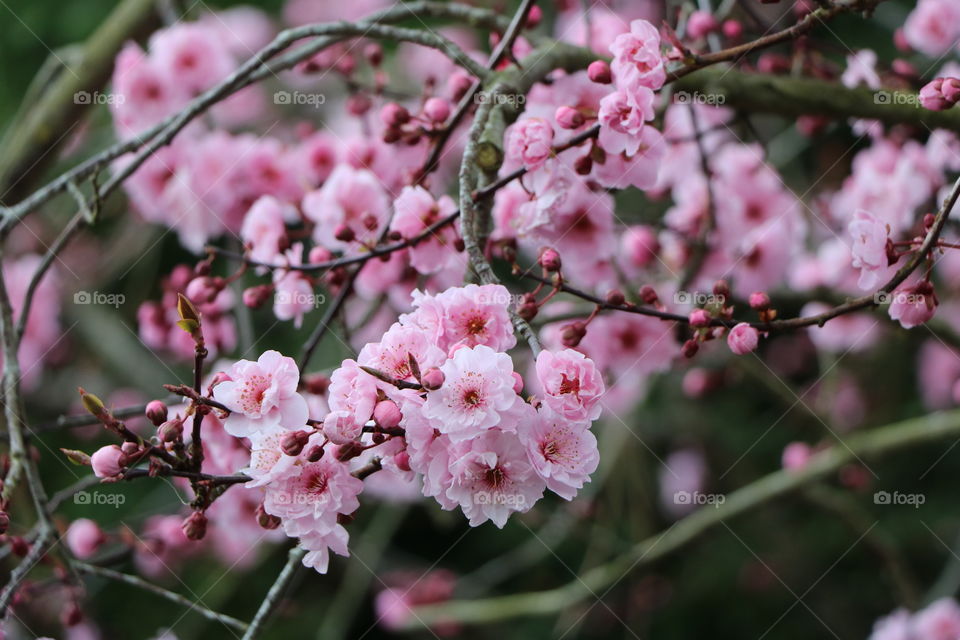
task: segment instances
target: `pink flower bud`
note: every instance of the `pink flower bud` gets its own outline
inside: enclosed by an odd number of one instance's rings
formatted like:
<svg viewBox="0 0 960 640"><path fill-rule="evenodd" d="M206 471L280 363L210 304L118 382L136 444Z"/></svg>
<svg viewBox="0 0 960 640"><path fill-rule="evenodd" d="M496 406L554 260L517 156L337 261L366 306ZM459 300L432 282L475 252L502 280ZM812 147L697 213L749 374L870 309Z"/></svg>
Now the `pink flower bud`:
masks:
<svg viewBox="0 0 960 640"><path fill-rule="evenodd" d="M271 296L273 289L273 285L264 284L251 287L244 290L242 296L243 304L249 308L254 309L261 308Z"/></svg>
<svg viewBox="0 0 960 640"><path fill-rule="evenodd" d="M755 292L749 295L749 305L753 310L764 311L770 308L771 301L768 295L764 292Z"/></svg>
<svg viewBox="0 0 960 640"><path fill-rule="evenodd" d="M583 322L577 321L565 325L561 330L561 339L562 343L565 347L572 348L578 346L585 335L587 331L586 326Z"/></svg>
<svg viewBox="0 0 960 640"><path fill-rule="evenodd" d="M171 443L176 441L182 437L184 426L182 420L179 418L175 418L165 422L158 428L158 436L161 441L167 443Z"/></svg>
<svg viewBox="0 0 960 640"><path fill-rule="evenodd" d="M345 224L341 224L336 227L334 235L336 239L342 242L352 242L355 238L355 232L351 227Z"/></svg>
<svg viewBox="0 0 960 640"><path fill-rule="evenodd" d="M710 314L705 309L694 309L689 315L689 323L692 328L705 328L710 326L711 318Z"/></svg>
<svg viewBox="0 0 960 640"><path fill-rule="evenodd" d="M458 101L467 93L473 85L473 81L471 77L464 72L458 69L450 76L447 82L447 88L453 100Z"/></svg>
<svg viewBox="0 0 960 640"><path fill-rule="evenodd" d="M409 458L409 454L405 451L401 451L393 456L394 462L398 468L402 471L410 471Z"/></svg>
<svg viewBox="0 0 960 640"><path fill-rule="evenodd" d="M309 394L322 395L326 393L330 385L330 378L322 374L316 373L303 376L302 381L303 387Z"/></svg>
<svg viewBox="0 0 960 640"><path fill-rule="evenodd" d="M725 37L735 41L741 38L743 31L742 25L739 21L732 19L727 19L722 26L722 30Z"/></svg>
<svg viewBox="0 0 960 640"><path fill-rule="evenodd" d="M198 277L189 282L184 292L187 298L194 302L201 304L212 302L222 289L222 279L210 277Z"/></svg>
<svg viewBox="0 0 960 640"><path fill-rule="evenodd" d="M282 451L289 456L296 456L300 454L308 442L310 434L305 431L300 430L286 433L281 439L280 446Z"/></svg>
<svg viewBox="0 0 960 640"><path fill-rule="evenodd" d="M319 445L312 445L307 451L305 455L307 462L316 462L320 460L324 455L325 451L323 446Z"/></svg>
<svg viewBox="0 0 960 640"><path fill-rule="evenodd" d="M538 260L541 267L548 271L553 272L559 271L561 267L561 261L560 254L555 249L548 247L544 247L541 251Z"/></svg>
<svg viewBox="0 0 960 640"><path fill-rule="evenodd" d="M281 522L280 518L266 512L262 503L257 508L255 512L255 516L260 527L266 530L273 530L278 528Z"/></svg>
<svg viewBox="0 0 960 640"><path fill-rule="evenodd" d="M357 117L362 116L369 111L372 105L370 98L366 94L358 93L350 96L346 102L346 109L349 114Z"/></svg>
<svg viewBox="0 0 960 640"><path fill-rule="evenodd" d="M732 352L738 355L742 355L754 351L757 347L759 339L759 332L747 323L740 323L731 329L727 338L728 345Z"/></svg>
<svg viewBox="0 0 960 640"><path fill-rule="evenodd" d="M782 455L782 465L784 469L795 471L800 470L806 466L812 455L811 447L807 444L802 442L791 442L785 448Z"/></svg>
<svg viewBox="0 0 960 640"><path fill-rule="evenodd" d="M385 104L380 112L381 121L388 127L398 127L404 124L410 120L410 115L406 108L394 102Z"/></svg>
<svg viewBox="0 0 960 640"><path fill-rule="evenodd" d="M146 417L156 426L158 426L167 420L167 406L161 401L157 400L153 400L146 405L145 410Z"/></svg>
<svg viewBox="0 0 960 640"><path fill-rule="evenodd" d="M373 414L373 418L376 424L383 428L390 429L398 427L403 416L399 408L396 403L390 400L384 400L376 404Z"/></svg>
<svg viewBox="0 0 960 640"><path fill-rule="evenodd" d="M65 535L67 545L73 555L80 559L85 559L91 557L105 541L106 537L95 521L86 518L82 518L72 522Z"/></svg>
<svg viewBox="0 0 960 640"><path fill-rule="evenodd" d="M960 101L960 79L949 77L944 79L941 89L941 91L945 99L952 105Z"/></svg>
<svg viewBox="0 0 960 640"><path fill-rule="evenodd" d="M575 129L583 125L584 121L583 115L575 108L568 106L559 106L555 113L555 118L559 126L564 129Z"/></svg>
<svg viewBox="0 0 960 640"><path fill-rule="evenodd" d="M624 305L626 301L624 294L619 290L615 289L608 292L606 296L605 300L608 305L616 306L618 307Z"/></svg>
<svg viewBox="0 0 960 640"><path fill-rule="evenodd" d="M658 296L654 288L649 285L643 285L639 291L639 296L644 303L648 305L656 305L659 300Z"/></svg>
<svg viewBox="0 0 960 640"><path fill-rule="evenodd" d="M371 66L377 67L382 63L383 57L383 48L377 43L368 43L363 50L363 54Z"/></svg>
<svg viewBox="0 0 960 640"><path fill-rule="evenodd" d="M423 109L424 115L430 120L435 123L444 123L449 116L451 111L449 102L443 98L432 97L425 102Z"/></svg>
<svg viewBox="0 0 960 640"><path fill-rule="evenodd" d="M953 105L946 99L941 90L944 82L944 78L938 78L923 87L920 91L919 98L921 105L928 110L937 111L945 110Z"/></svg>
<svg viewBox="0 0 960 640"><path fill-rule="evenodd" d="M195 511L183 521L181 528L185 537L190 540L197 541L202 539L206 536L207 523L207 519L203 512L199 511Z"/></svg>
<svg viewBox="0 0 960 640"><path fill-rule="evenodd" d="M308 261L312 264L318 264L330 261L333 257L332 253L324 247L316 246L311 249L308 255Z"/></svg>
<svg viewBox="0 0 960 640"><path fill-rule="evenodd" d="M704 37L708 34L717 29L718 25L717 21L711 13L706 11L695 11L688 17L687 27L687 31L690 37L696 39Z"/></svg>
<svg viewBox="0 0 960 640"><path fill-rule="evenodd" d="M111 478L120 474L123 468L123 464L125 456L119 446L115 445L107 445L97 450L91 457L91 465L96 476L100 478Z"/></svg>
<svg viewBox="0 0 960 640"><path fill-rule="evenodd" d="M690 358L694 357L699 350L699 342L693 339L689 339L684 342L681 348L681 354L686 358Z"/></svg>
<svg viewBox="0 0 960 640"><path fill-rule="evenodd" d="M612 73L610 67L605 61L598 60L591 63L588 67L588 76L591 81L600 84L610 84L612 81Z"/></svg>
<svg viewBox="0 0 960 640"><path fill-rule="evenodd" d="M424 372L421 377L421 382L424 388L428 390L438 390L443 384L445 379L445 375L439 368L433 367Z"/></svg>
<svg viewBox="0 0 960 640"><path fill-rule="evenodd" d="M628 227L621 240L621 247L625 258L629 265L639 269L650 265L655 259L660 246L656 233L651 227L643 225Z"/></svg>
<svg viewBox="0 0 960 640"><path fill-rule="evenodd" d="M525 24L525 28L532 29L539 25L542 19L543 15L542 9L538 6L534 5L529 10Z"/></svg>
<svg viewBox="0 0 960 640"><path fill-rule="evenodd" d="M140 446L134 442L127 441L121 444L121 450L124 455L128 458L133 456L140 452Z"/></svg>

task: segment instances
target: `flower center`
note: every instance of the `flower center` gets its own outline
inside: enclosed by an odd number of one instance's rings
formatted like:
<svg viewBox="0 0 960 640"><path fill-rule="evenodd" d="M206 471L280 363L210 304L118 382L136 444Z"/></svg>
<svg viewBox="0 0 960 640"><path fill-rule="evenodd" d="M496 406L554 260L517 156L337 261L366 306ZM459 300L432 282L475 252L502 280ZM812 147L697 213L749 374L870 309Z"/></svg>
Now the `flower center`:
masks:
<svg viewBox="0 0 960 640"><path fill-rule="evenodd" d="M252 414L258 414L262 408L263 398L266 391L270 387L271 380L269 376L256 374L248 377L244 383L240 396L240 408L243 413Z"/></svg>

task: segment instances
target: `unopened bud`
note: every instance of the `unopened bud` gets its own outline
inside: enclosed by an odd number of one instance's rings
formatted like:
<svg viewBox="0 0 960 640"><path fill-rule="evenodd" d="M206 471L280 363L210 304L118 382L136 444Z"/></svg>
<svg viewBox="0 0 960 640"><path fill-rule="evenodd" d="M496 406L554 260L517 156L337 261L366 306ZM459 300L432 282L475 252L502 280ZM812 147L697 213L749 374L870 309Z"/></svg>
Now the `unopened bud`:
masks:
<svg viewBox="0 0 960 640"><path fill-rule="evenodd" d="M158 430L158 436L161 441L167 443L175 442L182 437L184 429L183 421L178 417L163 423Z"/></svg>
<svg viewBox="0 0 960 640"><path fill-rule="evenodd" d="M575 129L583 125L584 118L581 112L572 107L563 105L557 108L555 114L555 118L560 128L567 129Z"/></svg>
<svg viewBox="0 0 960 640"><path fill-rule="evenodd" d="M606 304L613 306L620 306L624 305L626 301L624 294L619 290L615 289L608 292L606 296Z"/></svg>
<svg viewBox="0 0 960 640"><path fill-rule="evenodd" d="M264 529L271 530L278 528L281 522L279 517L266 512L262 503L257 508L255 513L258 524Z"/></svg>
<svg viewBox="0 0 960 640"><path fill-rule="evenodd" d="M658 295L653 287L649 285L643 285L639 291L639 297L646 305L656 305L659 301Z"/></svg>
<svg viewBox="0 0 960 640"><path fill-rule="evenodd" d="M435 123L444 123L450 115L450 103L442 98L433 97L427 100L424 105L423 110L424 115L430 120Z"/></svg>
<svg viewBox="0 0 960 640"><path fill-rule="evenodd" d="M755 292L750 294L748 302L751 308L758 311L764 311L769 309L771 302L769 296L764 292Z"/></svg>
<svg viewBox="0 0 960 640"><path fill-rule="evenodd" d="M540 253L538 261L542 268L550 272L555 272L561 270L561 261L560 254L555 249L548 247L544 247Z"/></svg>
<svg viewBox="0 0 960 640"><path fill-rule="evenodd" d="M312 445L307 451L305 456L307 461L312 463L320 460L324 455L325 451L322 445Z"/></svg>
<svg viewBox="0 0 960 640"><path fill-rule="evenodd" d="M338 447L336 457L338 461L343 462L353 459L362 453L363 449L363 445L357 441L351 441Z"/></svg>
<svg viewBox="0 0 960 640"><path fill-rule="evenodd" d="M682 344L681 352L683 356L687 358L691 358L698 352L699 348L699 344L696 340L690 339Z"/></svg>
<svg viewBox="0 0 960 640"><path fill-rule="evenodd" d="M605 61L598 60L591 63L588 67L588 77L592 82L600 84L610 84L612 81L612 73L610 67Z"/></svg>
<svg viewBox="0 0 960 640"><path fill-rule="evenodd" d="M145 410L145 415L155 426L159 426L166 421L168 412L167 407L162 401L157 400L153 400L146 405Z"/></svg>
<svg viewBox="0 0 960 640"><path fill-rule="evenodd" d="M445 379L445 375L439 368L433 367L424 372L421 377L421 383L424 388L428 390L438 390L443 384Z"/></svg>
<svg viewBox="0 0 960 640"><path fill-rule="evenodd" d="M397 404L391 400L384 400L376 404L373 414L373 418L376 424L381 427L387 429L398 427L403 416Z"/></svg>
<svg viewBox="0 0 960 640"><path fill-rule="evenodd" d="M195 511L183 521L181 528L184 534L189 540L198 541L205 537L207 526L207 519L203 512L199 511Z"/></svg>
<svg viewBox="0 0 960 640"><path fill-rule="evenodd" d="M356 236L354 230L349 226L345 224L340 224L335 230L334 235L336 239L342 242L350 242L354 240Z"/></svg>
<svg viewBox="0 0 960 640"><path fill-rule="evenodd" d="M380 113L382 122L388 127L398 127L404 124L410 120L410 115L406 108L394 102L385 104Z"/></svg>
<svg viewBox="0 0 960 640"><path fill-rule="evenodd" d="M562 343L565 347L572 348L578 346L583 338L586 334L586 326L583 322L575 321L564 326L561 330L561 335Z"/></svg>
<svg viewBox="0 0 960 640"><path fill-rule="evenodd" d="M300 430L286 433L281 439L280 448L287 456L296 456L300 454L309 440L310 434L305 431Z"/></svg>

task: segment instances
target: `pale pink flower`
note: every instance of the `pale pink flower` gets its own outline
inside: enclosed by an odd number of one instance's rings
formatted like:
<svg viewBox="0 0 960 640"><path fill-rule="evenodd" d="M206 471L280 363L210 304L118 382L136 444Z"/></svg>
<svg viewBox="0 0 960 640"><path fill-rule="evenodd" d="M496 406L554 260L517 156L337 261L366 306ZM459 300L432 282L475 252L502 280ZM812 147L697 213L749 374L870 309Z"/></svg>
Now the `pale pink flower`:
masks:
<svg viewBox="0 0 960 640"><path fill-rule="evenodd" d="M888 310L891 319L899 321L902 327L908 329L924 324L932 318L939 303L938 299L931 284L927 281L922 281L910 286L902 285L891 294L891 301Z"/></svg>
<svg viewBox="0 0 960 640"><path fill-rule="evenodd" d="M594 363L579 352L567 349L554 353L545 349L538 356L536 362L536 373L543 391L542 401L558 414L570 420L596 420L601 414L600 399L605 391L603 380Z"/></svg>
<svg viewBox="0 0 960 640"><path fill-rule="evenodd" d="M430 341L428 334L416 327L395 323L383 335L379 342L369 343L361 350L357 360L359 364L371 367L399 380L412 381L413 377L410 362L412 356L422 373L433 367L439 367L446 359L446 353Z"/></svg>
<svg viewBox="0 0 960 640"><path fill-rule="evenodd" d="M458 207L451 198L445 195L436 200L425 188L418 186L406 186L401 192L399 196L394 202L394 214L390 228L400 233L403 238L408 239L418 236L435 223L456 211ZM410 264L421 274L429 275L446 268L457 254L453 246L457 239L457 235L454 225L449 224L434 231L409 249Z"/></svg>
<svg viewBox="0 0 960 640"><path fill-rule="evenodd" d="M906 610L901 608L896 610L887 616L881 618L876 621L868 640L914 640L911 622L911 614Z"/></svg>
<svg viewBox="0 0 960 640"><path fill-rule="evenodd" d="M945 597L935 601L922 610L914 614L911 626L913 633L924 640L954 640L960 636L960 607L951 597Z"/></svg>
<svg viewBox="0 0 960 640"><path fill-rule="evenodd" d="M335 139L329 134L325 132L317 132L302 141L295 153L299 156L298 164L299 170L303 173L307 183L312 188L319 187L327 180L337 165L338 153Z"/></svg>
<svg viewBox="0 0 960 640"><path fill-rule="evenodd" d="M302 207L304 214L316 224L314 235L316 241L332 250L345 250L360 242L374 243L389 214L389 205L385 191L379 179L371 172L365 169L355 169L345 164L338 164L321 188L308 193L303 197ZM334 236L340 226L346 226L355 234L355 240L351 242L341 241Z"/></svg>
<svg viewBox="0 0 960 640"><path fill-rule="evenodd" d="M511 513L528 511L542 497L545 483L534 470L527 457L526 449L516 434L493 429L453 447L450 466L451 483L446 492L448 498L460 505L471 526L477 526L490 519L499 529L504 526Z"/></svg>
<svg viewBox="0 0 960 640"><path fill-rule="evenodd" d="M80 559L85 559L91 557L105 541L106 537L96 522L87 518L80 518L71 523L65 535L67 545L73 555Z"/></svg>
<svg viewBox="0 0 960 640"><path fill-rule="evenodd" d="M635 92L629 93L619 90L608 95L601 100L598 116L600 127L598 141L606 152L612 154L626 153L629 157L637 153L642 143L641 134L647 121L654 118L654 92L645 87L639 87Z"/></svg>
<svg viewBox="0 0 960 640"><path fill-rule="evenodd" d="M294 360L273 350L268 350L261 355L256 362L241 360L232 365L226 372L230 379L217 385L214 390L215 398L232 410L224 425L229 434L239 437L245 437L255 432L280 427L288 429L296 429L305 425L308 415L306 400L297 392L300 373Z"/></svg>
<svg viewBox="0 0 960 640"><path fill-rule="evenodd" d="M609 188L622 189L632 186L644 190L651 189L657 185L662 165L668 150L661 132L651 125L647 125L640 130L636 151L631 155L615 154L607 155L603 163L595 162L591 174L601 185Z"/></svg>
<svg viewBox="0 0 960 640"><path fill-rule="evenodd" d="M281 442L288 431L278 428L255 432L248 436L250 442L249 461L243 470L254 479L244 486L250 488L262 486L295 472L296 457L285 455L281 448Z"/></svg>
<svg viewBox="0 0 960 640"><path fill-rule="evenodd" d="M505 154L507 159L521 164L528 170L534 170L540 167L551 156L554 133L552 125L544 119L535 117L526 117L511 126L506 136Z"/></svg>
<svg viewBox="0 0 960 640"><path fill-rule="evenodd" d="M889 238L889 226L882 222L870 213L862 209L856 211L853 219L847 227L853 239L851 250L853 267L860 269L860 274L858 285L863 289L868 290L877 288L889 276L888 256L887 249Z"/></svg>
<svg viewBox="0 0 960 640"><path fill-rule="evenodd" d="M428 394L422 409L423 414L441 434L449 435L452 440L460 441L474 437L486 430L496 426L506 428L505 421L515 415L517 403L523 403L514 390L513 365L510 357L483 345L460 349L440 368L445 376L445 381L441 388Z"/></svg>
<svg viewBox="0 0 960 640"><path fill-rule="evenodd" d="M932 58L938 58L957 45L957 39L960 35L960 8L954 0L920 0L903 25L903 33L909 45Z"/></svg>
<svg viewBox="0 0 960 640"><path fill-rule="evenodd" d="M356 361L348 359L342 362L340 367L332 373L327 394L330 410L335 412L340 411L346 412L353 416L356 423L362 425L369 421L377 400L377 379L370 374L360 369Z"/></svg>
<svg viewBox="0 0 960 640"><path fill-rule="evenodd" d="M280 320L292 320L296 328L300 328L304 315L315 309L320 298L314 292L314 285L304 272L296 269L274 269L273 274L274 285L275 289L273 311L275 316ZM283 262L292 266L297 266L303 264L303 247L302 243L296 243L283 254Z"/></svg>
<svg viewBox="0 0 960 640"><path fill-rule="evenodd" d="M333 443L339 445L345 444L359 438L362 433L363 423L358 422L354 414L348 411L340 410L336 411L331 411L324 420L323 427L323 433Z"/></svg>
<svg viewBox="0 0 960 640"><path fill-rule="evenodd" d="M727 343L732 352L739 356L754 351L757 347L759 339L759 332L747 323L740 323L731 329L727 337Z"/></svg>
<svg viewBox="0 0 960 640"><path fill-rule="evenodd" d="M538 475L542 478L550 490L567 500L571 500L589 479L599 464L599 454L596 438L589 429L590 423L583 419L571 419L556 413L549 408L540 409L535 419L523 424L518 432L526 448L529 461Z"/></svg>
<svg viewBox="0 0 960 640"><path fill-rule="evenodd" d="M379 623L389 630L399 631L408 623L416 620L413 607L443 602L451 598L455 585L455 577L451 572L439 569L430 571L425 574L405 572L401 575L392 574L385 577L385 581L388 586L377 594L374 603ZM431 626L432 631L441 637L456 635L459 626L451 622Z"/></svg>
<svg viewBox="0 0 960 640"><path fill-rule="evenodd" d="M803 469L807 464L812 456L812 449L808 444L801 442L790 442L784 449L781 460L783 468L787 470L795 471Z"/></svg>
<svg viewBox="0 0 960 640"><path fill-rule="evenodd" d="M150 55L157 65L177 86L191 94L196 94L211 87L228 76L235 66L234 62L223 40L219 38L217 32L206 25L199 23L178 22L173 25L154 34L149 43Z"/></svg>
<svg viewBox="0 0 960 640"><path fill-rule="evenodd" d="M660 47L660 36L656 26L645 20L633 20L630 25L630 32L618 35L610 46L610 51L614 57L611 65L614 75L617 88L621 90L635 91L639 88L659 89L664 83L666 77Z"/></svg>
<svg viewBox="0 0 960 640"><path fill-rule="evenodd" d="M114 67L113 80L114 99L110 105L114 118L114 124L120 138L129 138L159 121L172 112L183 103L184 97L172 78L153 61L147 57L139 46L129 42L119 53Z"/></svg>
<svg viewBox="0 0 960 640"><path fill-rule="evenodd" d="M284 208L282 203L273 196L261 196L251 207L244 218L240 233L241 237L245 244L251 247L249 257L254 260L272 264L281 252L281 243L286 237L286 229L284 221Z"/></svg>
<svg viewBox="0 0 960 640"><path fill-rule="evenodd" d="M418 327L428 332L432 340L445 352L457 345L475 346L484 345L498 351L505 351L516 345L516 339L507 309L514 298L503 285L479 285L471 284L464 287L452 287L434 297L414 290L413 297L414 312L400 317L401 324Z"/></svg>

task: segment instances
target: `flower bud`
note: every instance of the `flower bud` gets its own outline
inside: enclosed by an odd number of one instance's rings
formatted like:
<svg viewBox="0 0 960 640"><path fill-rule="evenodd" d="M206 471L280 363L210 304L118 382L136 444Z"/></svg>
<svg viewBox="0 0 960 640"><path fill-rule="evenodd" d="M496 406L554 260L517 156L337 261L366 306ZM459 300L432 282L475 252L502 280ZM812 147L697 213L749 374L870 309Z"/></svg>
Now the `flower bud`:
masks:
<svg viewBox="0 0 960 640"><path fill-rule="evenodd" d="M304 388L309 394L322 395L326 393L330 385L330 378L322 374L317 373L304 376L302 380Z"/></svg>
<svg viewBox="0 0 960 640"><path fill-rule="evenodd" d="M287 456L296 456L300 454L309 440L310 434L305 431L299 430L286 433L281 439L280 448Z"/></svg>
<svg viewBox="0 0 960 640"><path fill-rule="evenodd" d="M593 165L593 159L590 154L588 154L577 158L574 162L574 170L579 175L587 175L592 171Z"/></svg>
<svg viewBox="0 0 960 640"><path fill-rule="evenodd" d="M314 445L307 449L305 456L307 461L312 463L320 460L324 455L325 451L323 446L319 445Z"/></svg>
<svg viewBox="0 0 960 640"><path fill-rule="evenodd" d="M695 340L689 339L685 341L681 348L681 354L687 358L691 358L695 356L699 349L699 343Z"/></svg>
<svg viewBox="0 0 960 640"><path fill-rule="evenodd" d="M764 311L769 309L771 302L768 295L764 292L755 292L750 295L748 301L751 308L758 311Z"/></svg>
<svg viewBox="0 0 960 640"><path fill-rule="evenodd" d="M342 242L352 242L356 237L353 229L349 226L345 224L341 224L336 227L334 234L336 239Z"/></svg>
<svg viewBox="0 0 960 640"><path fill-rule="evenodd" d="M543 15L542 9L538 5L533 5L530 9L527 16L525 24L525 28L530 29L536 28L541 22Z"/></svg>
<svg viewBox="0 0 960 640"><path fill-rule="evenodd" d="M175 442L183 436L183 421L179 418L174 418L163 423L157 431L157 437L160 438L160 442Z"/></svg>
<svg viewBox="0 0 960 640"><path fill-rule="evenodd" d="M523 319L528 322L532 320L537 316L539 309L536 299L533 295L528 293L524 295L520 304L517 310L517 314Z"/></svg>
<svg viewBox="0 0 960 640"><path fill-rule="evenodd" d="M279 517L266 512L262 503L256 508L255 515L259 526L266 530L273 530L278 528L281 522Z"/></svg>
<svg viewBox="0 0 960 640"><path fill-rule="evenodd" d="M605 299L607 304L613 306L621 306L625 304L626 300L624 294L619 290L615 289L608 292Z"/></svg>
<svg viewBox="0 0 960 640"><path fill-rule="evenodd" d="M96 522L87 518L80 518L71 523L65 535L67 545L73 555L82 560L93 556L107 538Z"/></svg>
<svg viewBox="0 0 960 640"><path fill-rule="evenodd" d="M740 323L730 330L727 339L728 345L732 352L738 355L743 355L753 351L757 348L759 337L759 332L747 323Z"/></svg>
<svg viewBox="0 0 960 640"><path fill-rule="evenodd" d="M608 84L612 83L612 73L609 65L604 60L598 60L593 62L589 65L587 70L589 79L594 83L603 84Z"/></svg>
<svg viewBox="0 0 960 640"><path fill-rule="evenodd" d="M385 104L380 112L381 119L386 126L393 128L399 127L410 120L410 115L406 108L394 102Z"/></svg>
<svg viewBox="0 0 960 640"><path fill-rule="evenodd" d="M156 426L158 426L167 420L167 406L161 401L157 400L153 400L146 405L145 410L146 417Z"/></svg>
<svg viewBox="0 0 960 640"><path fill-rule="evenodd" d="M447 81L447 88L453 100L458 101L468 92L473 85L473 79L464 72L458 69L454 71Z"/></svg>
<svg viewBox="0 0 960 640"><path fill-rule="evenodd" d="M737 41L741 38L743 31L742 24L738 21L733 19L727 19L722 25L722 31L725 37L730 40Z"/></svg>
<svg viewBox="0 0 960 640"><path fill-rule="evenodd" d="M689 315L689 323L692 328L705 328L710 326L711 318L710 314L705 309L694 309Z"/></svg>
<svg viewBox="0 0 960 640"><path fill-rule="evenodd" d="M346 109L349 114L358 117L362 116L369 111L372 105L370 98L366 94L358 93L350 96L346 102Z"/></svg>
<svg viewBox="0 0 960 640"><path fill-rule="evenodd" d="M451 111L449 102L441 98L434 97L427 100L424 105L423 110L424 115L430 120L435 123L444 123L449 116Z"/></svg>
<svg viewBox="0 0 960 640"><path fill-rule="evenodd" d="M244 305L251 309L257 309L263 306L270 297L273 290L273 285L265 284L246 288L242 294L242 300Z"/></svg>
<svg viewBox="0 0 960 640"><path fill-rule="evenodd" d="M639 291L639 297L646 305L656 305L659 301L658 295L653 287L649 285L643 285Z"/></svg>
<svg viewBox="0 0 960 640"><path fill-rule="evenodd" d="M544 247L541 251L538 260L541 267L547 271L554 272L561 270L561 261L560 254L555 249L548 247Z"/></svg>
<svg viewBox="0 0 960 640"><path fill-rule="evenodd" d="M562 343L565 347L572 348L578 346L585 335L587 331L586 326L583 322L575 321L564 326L561 330L561 337Z"/></svg>
<svg viewBox="0 0 960 640"><path fill-rule="evenodd" d="M403 416L397 404L391 400L384 400L376 404L373 414L373 418L376 424L385 429L390 429L398 427Z"/></svg>
<svg viewBox="0 0 960 640"><path fill-rule="evenodd" d="M111 478L120 474L123 468L123 464L125 457L119 446L115 445L107 445L97 450L91 457L90 461L95 475L100 478Z"/></svg>
<svg viewBox="0 0 960 640"><path fill-rule="evenodd" d="M424 372L421 377L421 383L424 388L428 390L438 390L443 384L445 379L445 375L439 368L433 367Z"/></svg>
<svg viewBox="0 0 960 640"><path fill-rule="evenodd" d="M357 441L350 441L337 447L336 459L341 462L345 462L354 458L361 454L363 450L363 445Z"/></svg>
<svg viewBox="0 0 960 640"><path fill-rule="evenodd" d="M397 467L402 471L410 471L409 460L409 455L405 450L398 453L393 456L393 460Z"/></svg>
<svg viewBox="0 0 960 640"><path fill-rule="evenodd" d="M555 113L555 118L560 128L567 129L575 129L583 125L584 121L583 115L575 108L568 106L559 106Z"/></svg>
<svg viewBox="0 0 960 640"><path fill-rule="evenodd" d="M368 43L363 50L363 55L371 66L378 67L382 63L383 57L383 48L377 43Z"/></svg>
<svg viewBox="0 0 960 640"><path fill-rule="evenodd" d="M120 447L123 454L128 458L134 456L140 452L140 446L134 442L127 441L122 443Z"/></svg>
<svg viewBox="0 0 960 640"><path fill-rule="evenodd" d="M698 39L706 36L717 29L719 25L716 19L710 12L704 11L695 11L690 14L687 23L687 33L691 38Z"/></svg>
<svg viewBox="0 0 960 640"><path fill-rule="evenodd" d="M522 376L516 372L511 372L514 380L513 389L515 393L520 394L524 387L524 382Z"/></svg>
<svg viewBox="0 0 960 640"><path fill-rule="evenodd" d="M181 528L186 538L190 540L197 541L202 539L206 536L207 523L207 519L202 511L195 511L183 521Z"/></svg>

